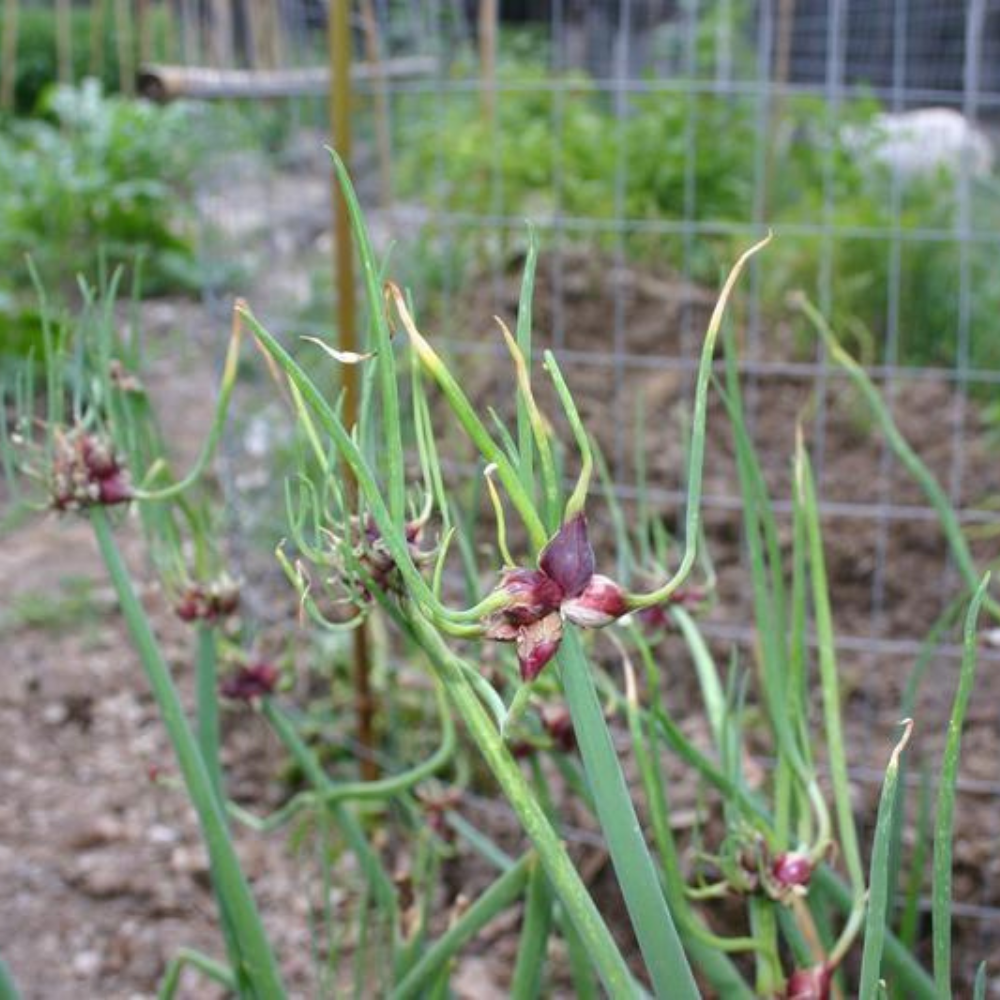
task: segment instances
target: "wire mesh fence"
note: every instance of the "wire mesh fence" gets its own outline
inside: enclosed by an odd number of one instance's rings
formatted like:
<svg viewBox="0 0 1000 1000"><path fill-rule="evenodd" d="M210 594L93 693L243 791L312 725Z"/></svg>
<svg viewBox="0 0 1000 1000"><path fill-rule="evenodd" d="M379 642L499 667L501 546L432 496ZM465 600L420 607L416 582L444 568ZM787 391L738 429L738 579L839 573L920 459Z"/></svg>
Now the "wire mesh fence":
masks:
<svg viewBox="0 0 1000 1000"><path fill-rule="evenodd" d="M722 0L510 3L383 2L361 4L355 28L358 59L430 56L432 70L399 79L375 72L357 86L355 172L381 248L396 240L392 265L458 352L492 370L499 351L488 317L514 309L529 217L543 249L536 317L540 341L555 346L581 392L623 499L644 494L670 517L679 513L685 493L681 440L708 297L734 251L773 226L774 250L754 260L735 318L751 423L781 512L789 514L791 498L787 463L797 420L807 426L826 522L843 669L857 687L852 699L855 775L860 784L876 788L900 690L926 633L957 583L930 504L912 484L784 293L803 287L877 379L896 418L943 483L979 556L990 557L1000 485L994 453L1000 376L1000 185L993 169L994 124L1000 101L999 0ZM254 157L232 158L202 188L206 234L223 231L270 273L254 289L269 322L290 332L329 327L328 181L321 153L326 111L320 97L284 101L278 112L283 170L263 173ZM995 764L1000 747L996 684L985 675L977 744L960 785L979 823L1000 835ZM1000 874L995 863L970 861L957 914L970 922L985 954L1000 943ZM722 609L704 628L721 643L753 647L737 545L726 546L718 577ZM282 65L322 65L322 11L303 3L282 5ZM705 503L710 545L739 531L740 500L722 442L718 468L710 468ZM945 642L934 659L942 679L921 704L927 733L943 732L958 646ZM636 440L654 453L645 471L636 466ZM1000 657L987 647L984 676Z"/></svg>

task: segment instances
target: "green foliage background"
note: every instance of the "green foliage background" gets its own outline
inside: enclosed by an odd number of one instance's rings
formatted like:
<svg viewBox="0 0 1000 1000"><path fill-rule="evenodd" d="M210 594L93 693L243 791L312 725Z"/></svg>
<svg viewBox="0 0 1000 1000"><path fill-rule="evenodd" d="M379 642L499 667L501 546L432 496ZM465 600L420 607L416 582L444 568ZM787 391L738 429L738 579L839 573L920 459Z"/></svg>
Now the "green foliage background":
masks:
<svg viewBox="0 0 1000 1000"><path fill-rule="evenodd" d="M1000 223L1000 181L994 176L972 179L971 195L972 241L959 248L957 174L947 168L908 178L896 188L890 169L878 159L880 104L872 98L853 98L834 111L822 98L793 95L776 107L763 158L758 155L758 99L712 92L710 87L628 93L623 111L613 105L615 97L583 73L553 75L536 53L507 59L498 68L495 124L486 118L476 87L455 86L439 97L436 115L404 103L399 113L397 177L402 194L457 214L457 245L439 267L426 264L432 279L448 268L452 287L461 282L453 268L472 265L493 249L497 227L476 225L476 217L517 219L505 238L519 242L520 219L531 218L543 225L558 215L584 221L584 240L608 249L616 244L623 219L625 249L635 261L670 265L711 286L746 243L757 192L763 219L779 236L769 251L763 295L769 317L783 316L786 292L801 287L816 299L829 281L828 314L854 352L868 360L951 367L956 364L963 265L968 276L969 365L981 368L1000 368L1000 280L996 242L989 239ZM889 352L887 336L890 291L897 280L898 341ZM453 83L471 80L460 61ZM570 222L568 239L580 240L579 229ZM695 230L686 240L680 231L692 222ZM822 227L837 231L829 238L817 231ZM615 189L619 170L625 185Z"/></svg>

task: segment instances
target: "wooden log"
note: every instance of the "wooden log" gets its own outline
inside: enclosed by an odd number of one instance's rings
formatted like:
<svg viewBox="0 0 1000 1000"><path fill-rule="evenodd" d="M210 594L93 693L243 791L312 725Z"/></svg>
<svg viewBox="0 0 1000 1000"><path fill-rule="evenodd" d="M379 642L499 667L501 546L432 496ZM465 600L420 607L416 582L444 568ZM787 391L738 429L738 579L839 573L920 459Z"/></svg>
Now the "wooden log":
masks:
<svg viewBox="0 0 1000 1000"><path fill-rule="evenodd" d="M141 68L138 80L139 93L152 100L163 102L182 98L200 100L239 99L268 99L272 98L327 95L330 85L329 67L265 71L225 69L163 65L149 65ZM410 57L383 61L377 72L386 78L400 78L430 75L438 67L435 59L427 57ZM377 80L376 72L368 65L358 65L351 68L351 80L357 84Z"/></svg>

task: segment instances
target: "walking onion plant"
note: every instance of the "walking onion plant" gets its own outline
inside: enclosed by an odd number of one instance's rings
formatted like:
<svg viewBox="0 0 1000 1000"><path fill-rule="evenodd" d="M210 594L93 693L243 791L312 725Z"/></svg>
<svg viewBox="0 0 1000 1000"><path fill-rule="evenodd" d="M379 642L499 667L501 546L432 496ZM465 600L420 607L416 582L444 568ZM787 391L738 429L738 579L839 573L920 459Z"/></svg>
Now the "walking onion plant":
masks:
<svg viewBox="0 0 1000 1000"><path fill-rule="evenodd" d="M950 841L961 724L972 682L978 609L995 608L940 490L886 417L890 443L933 497L972 598L965 627L966 656L943 768L934 855L934 978L896 937L890 857L899 854L899 766L912 722L890 756L866 875L852 802L818 504L806 444L796 446L790 554L781 540L771 497L744 420L734 348L729 340L719 390L734 440L757 631L752 662L719 666L699 624L698 610L714 599L712 571L702 545L701 490L714 359L725 311L745 264L771 237L747 249L724 282L706 333L696 380L683 537L676 543L644 504L631 531L553 352L542 363L577 452L579 475L565 491L566 447L536 400L531 320L536 250L529 251L515 331L499 323L511 362L514 428L492 411L486 419L415 319L407 294L382 276L346 168L334 154L362 266L370 339L366 353L347 355L320 341L319 362L363 367L358 422L348 427L321 379L239 302L210 434L192 471L175 476L143 384L138 341L116 333L113 287L89 300L75 325L45 325L45 400L37 406L30 373L7 387L0 437L12 491L24 472L47 492L47 507L89 518L201 824L227 953L226 964L186 949L168 967L160 996L173 996L186 965L246 997L286 996L272 947L233 846L233 823L269 831L306 814L324 838L334 830L357 860L375 922L358 940L385 958L368 972L356 965L353 988L358 995L445 996L450 965L464 945L501 911L520 903L524 915L511 995L528 998L543 993L551 937L564 939L576 993L594 996L595 976L609 996L822 998L846 986L860 956L860 996L940 997L950 991ZM263 820L228 800L219 755L218 677L220 633L239 606L238 588L217 545L211 493L202 482L227 420L243 332L249 331L287 399L301 448L286 485L287 533L276 554L310 629L337 634L375 616L391 627L394 647L433 678L441 744L427 759L368 782L331 774L302 714L280 693L281 671L250 654L220 685L223 698L255 705L285 747L307 786ZM115 527L137 508L152 557L180 617L195 626L196 718L193 727L116 542ZM457 717L527 839L523 854L512 858L469 823L434 783L447 773L462 781ZM539 758L550 757L564 785L592 815L611 859L631 927L613 927L566 846L552 774ZM433 905L439 853L459 836L499 870L496 880L443 931ZM427 820L415 870L423 880L418 905L408 904L366 819L392 802ZM676 631L689 652L708 725L709 747L691 740L666 702L661 637ZM675 829L663 760L669 752L695 773L719 817L686 850ZM602 477L615 544L615 578L600 573L588 529L594 470ZM461 448L434 425L442 406L475 450L482 479L471 492L445 476L442 447L454 458ZM766 739L775 764L766 781L750 780L748 735ZM493 515L492 566L479 567L484 533L474 527L481 494ZM881 416L877 396L813 310L825 338ZM814 719L808 683L814 632L822 711ZM634 760L636 776L630 783L622 758Z"/></svg>

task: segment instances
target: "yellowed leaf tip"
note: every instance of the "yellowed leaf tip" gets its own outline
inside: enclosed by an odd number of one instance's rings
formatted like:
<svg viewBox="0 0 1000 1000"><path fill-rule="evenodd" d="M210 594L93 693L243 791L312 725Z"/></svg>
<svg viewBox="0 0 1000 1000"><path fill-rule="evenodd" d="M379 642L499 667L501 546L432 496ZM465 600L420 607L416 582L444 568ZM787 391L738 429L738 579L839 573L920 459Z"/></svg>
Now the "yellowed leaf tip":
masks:
<svg viewBox="0 0 1000 1000"><path fill-rule="evenodd" d="M313 343L322 349L331 357L340 363L350 365L361 363L374 357L376 352L359 353L351 351L344 351L336 349L327 344L319 338L308 336L304 336L300 339Z"/></svg>

